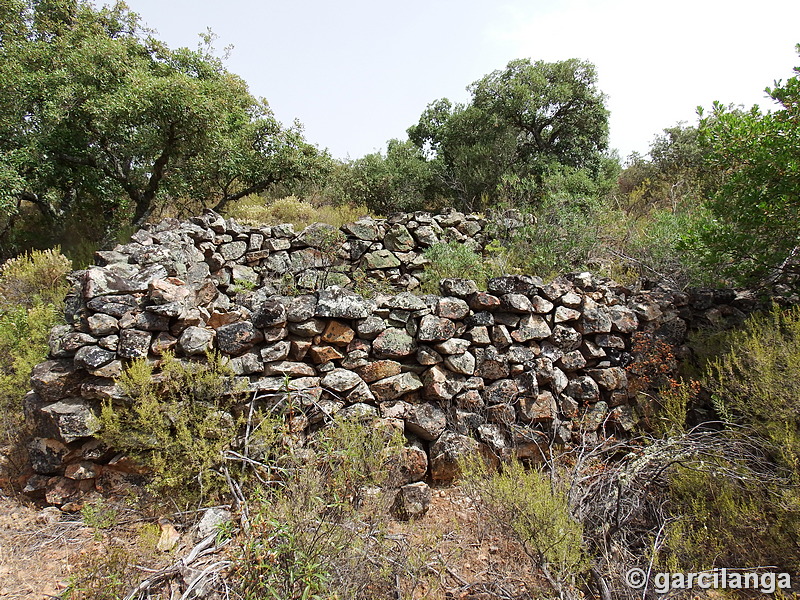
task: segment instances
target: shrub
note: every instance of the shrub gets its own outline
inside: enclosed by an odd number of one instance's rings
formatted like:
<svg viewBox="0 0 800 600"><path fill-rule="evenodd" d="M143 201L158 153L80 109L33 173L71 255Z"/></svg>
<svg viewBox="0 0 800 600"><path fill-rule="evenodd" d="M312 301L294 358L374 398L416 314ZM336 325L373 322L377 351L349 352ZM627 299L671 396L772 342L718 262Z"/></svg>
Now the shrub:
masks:
<svg viewBox="0 0 800 600"><path fill-rule="evenodd" d="M242 223L254 226L290 223L300 230L314 223L326 223L336 227L352 222L369 213L368 209L361 205L356 206L348 205L335 206L329 205L316 206L304 200L293 196L272 200L260 196L250 195L230 205L226 212L226 216L233 218Z"/></svg>
<svg viewBox="0 0 800 600"><path fill-rule="evenodd" d="M65 276L70 269L70 262L55 249L41 252L36 251L7 261L0 268L0 414L0 432L3 442L10 442L21 434L23 429L22 398L29 387L28 381L32 368L46 358L48 351L48 336L52 327L61 322L64 296L68 287Z"/></svg>
<svg viewBox="0 0 800 600"><path fill-rule="evenodd" d="M748 470L746 455L734 460L731 456L705 457L687 460L671 471L668 480L668 509L671 516L668 522L661 562L669 570L679 571L764 565L774 565L778 571L796 572L800 566L800 555L796 541L800 536L800 504L797 492L777 483L770 472Z"/></svg>
<svg viewBox="0 0 800 600"><path fill-rule="evenodd" d="M556 594L562 598L578 597L577 582L588 566L583 541L583 526L571 516L568 493L570 484L568 479L535 468L527 468L521 461L514 459L504 464L499 472L491 472L486 462L481 458L473 456L463 462L462 469L468 494L477 499L491 520L519 541L536 569L540 570Z"/></svg>
<svg viewBox="0 0 800 600"><path fill-rule="evenodd" d="M728 333L727 352L709 364L704 383L710 391L718 413L725 418L750 427L780 450L777 459L797 472L800 478L800 365L800 307L783 310L776 307L768 313L750 315L743 329Z"/></svg>
<svg viewBox="0 0 800 600"><path fill-rule="evenodd" d="M485 289L487 274L483 257L465 244L453 241L454 242L434 244L424 252L424 256L430 262L426 266L421 278L423 292L437 294L439 293L439 283L441 279L465 277L476 280L480 289Z"/></svg>
<svg viewBox="0 0 800 600"><path fill-rule="evenodd" d="M130 400L124 404L104 403L100 418L102 428L99 437L111 447L130 454L143 463L152 473L151 488L160 494L174 499L199 500L220 491L226 481L214 468L222 462L222 451L229 446L237 431L238 423L232 411L238 398L232 386L232 372L224 358L216 354L208 354L205 362L184 362L167 353L162 359L160 372L156 374L153 364L144 359L134 361L118 379L118 384Z"/></svg>
<svg viewBox="0 0 800 600"><path fill-rule="evenodd" d="M61 305L68 289L66 275L72 268L69 259L59 253L61 249L57 248L40 251L35 251L6 261L0 268L0 306L21 306L30 308L38 304Z"/></svg>
<svg viewBox="0 0 800 600"><path fill-rule="evenodd" d="M364 598L388 597L395 589L395 575L405 574L408 568L402 549L387 538L389 492L375 487L388 482L391 449L403 443L399 431L375 427L373 422L337 419L332 425L321 430L308 444L313 454L291 455L283 465L283 477L275 485L260 488L250 499L251 524L234 559L231 580L238 596L248 599Z"/></svg>

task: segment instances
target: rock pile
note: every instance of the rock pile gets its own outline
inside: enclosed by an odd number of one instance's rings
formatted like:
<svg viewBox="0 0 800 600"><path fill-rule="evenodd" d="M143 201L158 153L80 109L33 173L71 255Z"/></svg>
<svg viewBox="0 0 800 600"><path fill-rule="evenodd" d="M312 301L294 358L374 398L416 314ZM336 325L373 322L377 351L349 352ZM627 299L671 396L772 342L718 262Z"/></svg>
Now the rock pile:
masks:
<svg viewBox="0 0 800 600"><path fill-rule="evenodd" d="M297 234L287 225L249 229L210 213L184 223L168 221L138 232L130 243L96 255L98 264L74 275L76 285L67 300L67 324L52 330L49 359L34 368L24 410L37 435L28 446L35 472L27 491L46 492L48 502L62 506L89 489L108 489L131 471L126 459L101 446L95 438L101 402L124 399L115 379L132 360L146 358L156 363L167 350L183 360L204 360L206 351L215 350L228 357L239 384L254 393L286 391L286 383L302 397L307 429L319 427L333 415L373 415L402 427L407 437L403 483L450 481L457 473L457 456L473 449L502 458L512 454L539 461L551 444L581 443L599 436L632 431L637 421L626 368L632 361L632 337L637 331L680 347L689 325L741 319L754 303L747 295L724 291L689 294L661 289L637 291L581 273L546 284L534 276L507 276L491 279L485 292L469 279L442 279L440 296L414 295L408 291L365 298L348 289L357 273L400 286L416 287L424 261L422 250L440 240L456 239L479 248L485 243L482 219L457 213L400 215L384 221L365 219L338 229L316 224ZM288 273L294 295L283 294Z"/></svg>

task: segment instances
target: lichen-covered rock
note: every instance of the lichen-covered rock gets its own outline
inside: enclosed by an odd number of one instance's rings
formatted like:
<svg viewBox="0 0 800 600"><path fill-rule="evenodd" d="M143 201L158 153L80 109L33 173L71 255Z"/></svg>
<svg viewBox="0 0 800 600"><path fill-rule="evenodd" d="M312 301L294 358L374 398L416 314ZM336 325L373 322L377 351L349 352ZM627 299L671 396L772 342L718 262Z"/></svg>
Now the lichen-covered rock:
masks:
<svg viewBox="0 0 800 600"><path fill-rule="evenodd" d="M356 373L343 369L334 369L325 375L319 384L324 388L331 389L338 392L344 392L350 390L363 381Z"/></svg>
<svg viewBox="0 0 800 600"><path fill-rule="evenodd" d="M438 438L445 430L447 423L446 415L439 407L432 403L428 402L412 405L405 419L405 425L408 432L425 441L432 441Z"/></svg>
<svg viewBox="0 0 800 600"><path fill-rule="evenodd" d="M428 511L432 498L431 489L423 482L417 482L402 486L396 495L393 507L393 512L399 519L404 520L417 519L423 517Z"/></svg>
<svg viewBox="0 0 800 600"><path fill-rule="evenodd" d="M178 341L178 346L183 353L188 356L201 355L206 353L206 351L211 350L214 338L214 331L206 328L194 326L190 326L183 331ZM144 354L146 357L146 350Z"/></svg>
<svg viewBox="0 0 800 600"><path fill-rule="evenodd" d="M413 354L416 348L416 341L404 329L394 328L388 328L379 334L372 343L373 350L377 358L402 358Z"/></svg>
<svg viewBox="0 0 800 600"><path fill-rule="evenodd" d="M411 373L404 373L393 375L376 381L369 386L371 391L379 402L393 400L423 387L423 383L417 374Z"/></svg>
<svg viewBox="0 0 800 600"><path fill-rule="evenodd" d="M77 395L80 384L84 376L71 359L59 359L45 361L35 366L32 371L30 381L33 388L40 398L44 401L54 402L62 398L72 395Z"/></svg>
<svg viewBox="0 0 800 600"><path fill-rule="evenodd" d="M316 309L316 316L321 317L327 317L341 319L360 319L367 318L373 311L375 307L374 302L367 300L356 294L343 288L335 286L319 291Z"/></svg>
<svg viewBox="0 0 800 600"><path fill-rule="evenodd" d="M263 335L258 331L253 323L249 321L242 321L222 326L216 329L216 344L220 351L231 356L238 356L250 350L255 344L263 339Z"/></svg>

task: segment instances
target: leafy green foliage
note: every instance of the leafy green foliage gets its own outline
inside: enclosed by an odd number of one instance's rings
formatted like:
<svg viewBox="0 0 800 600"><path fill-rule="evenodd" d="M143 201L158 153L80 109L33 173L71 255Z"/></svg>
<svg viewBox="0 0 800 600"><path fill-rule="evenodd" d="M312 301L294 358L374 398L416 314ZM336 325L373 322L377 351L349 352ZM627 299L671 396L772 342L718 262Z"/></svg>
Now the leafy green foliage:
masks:
<svg viewBox="0 0 800 600"><path fill-rule="evenodd" d="M800 120L800 76L796 75L784 83L780 82L766 92L779 105L774 111L764 113L756 106L746 111L715 104L712 113L701 121L701 134L710 151L709 162L718 172L715 190L707 204L713 218L697 233L695 244L706 253L706 262L712 265L721 264L726 275L736 282L749 284L773 280L784 274L796 274L798 270L796 257L800 243ZM800 74L800 66L794 71Z"/></svg>
<svg viewBox="0 0 800 600"><path fill-rule="evenodd" d="M590 169L596 176L600 163L601 152L605 149L608 129L604 97L596 88L596 72L590 63L571 59L554 63L514 60L503 70L495 71L468 87L473 96L470 104L454 104L445 98L430 104L415 125L408 129L409 139L430 156L432 169L438 181L439 193L450 198L466 209L475 210L497 200L500 189L511 181L522 182L533 193L528 201L541 198L541 187L547 170L557 165Z"/></svg>
<svg viewBox="0 0 800 600"><path fill-rule="evenodd" d="M262 191L276 182L311 176L326 164L316 149L305 142L298 124L286 129L275 120L266 102L251 97L243 80L228 72L208 48L172 50L141 28L137 17L120 1L110 8L96 9L85 0L42 3L26 0L14 3L17 10L2 13L0 27L15 32L3 37L0 47L0 78L5 82L0 98L0 179L6 184L1 201L8 231L27 205L35 206L56 234L63 233L65 225L75 214L91 215L99 235L124 223L142 223L161 203L189 197L220 210L231 200Z"/></svg>
<svg viewBox="0 0 800 600"><path fill-rule="evenodd" d="M400 211L412 211L424 209L433 198L433 177L430 166L420 149L410 142L393 139L388 142L386 154L373 153L345 164L336 172L327 192L334 196L337 204L364 205L372 212L380 214L388 214Z"/></svg>
<svg viewBox="0 0 800 600"><path fill-rule="evenodd" d="M68 286L65 275L71 268L70 262L55 249L51 251L35 252L6 261L0 268L0 413L0 436L7 441L23 431L22 397L28 388L28 381L32 368L46 358L48 351L48 339L51 328L62 321L63 302Z"/></svg>
<svg viewBox="0 0 800 600"><path fill-rule="evenodd" d="M780 449L780 462L796 470L800 478L800 396L797 392L800 387L800 309L795 307L787 310L774 309L766 314L755 314L748 318L743 329L729 333L726 345L730 350L708 365L708 374L704 382L712 394L718 412L723 416L752 428Z"/></svg>
<svg viewBox="0 0 800 600"><path fill-rule="evenodd" d="M422 275L422 290L426 293L439 294L439 281L444 278L456 278L463 277L468 273L468 277L476 281L480 287L484 288L487 276L484 259L470 247L462 243L454 242L434 244L425 251L424 256L429 261Z"/></svg>
<svg viewBox="0 0 800 600"><path fill-rule="evenodd" d="M492 472L484 460L476 456L470 456L462 465L466 488L471 496L478 498L491 519L513 535L521 544L535 567L542 571L556 594L561 598L567 588L574 588L576 580L587 568L582 525L571 516L567 493L569 486L566 481L535 468L529 468L516 458L503 465L500 471Z"/></svg>
<svg viewBox="0 0 800 600"><path fill-rule="evenodd" d="M796 572L800 562L796 541L800 535L800 503L796 492L779 487L769 482L767 473L762 473L760 477L754 477L743 469L741 464L718 458L711 458L711 465L691 460L669 476L669 509L674 518L668 525L662 562L668 570L698 570L724 567L739 568L743 565L775 565L778 571Z"/></svg>
<svg viewBox="0 0 800 600"><path fill-rule="evenodd" d="M293 196L282 197L272 200L259 195L251 195L229 204L225 211L225 215L244 224L255 226L291 223L298 230L315 223L324 223L336 227L353 222L365 215L369 214L369 210L363 205L351 205L347 204L335 205L328 204L317 206L306 200Z"/></svg>
<svg viewBox="0 0 800 600"><path fill-rule="evenodd" d="M237 397L231 386L233 374L224 358L216 354L208 354L205 362L184 362L167 353L161 361L160 372L156 373L153 365L144 359L134 361L118 379L118 384L130 399L125 405L116 405L109 401L103 404L100 420L102 428L98 435L108 445L137 458L152 473L152 489L164 496L191 500L208 497L219 491L224 484L222 477L214 468L221 463L223 450L229 447L237 431L237 421L231 412Z"/></svg>

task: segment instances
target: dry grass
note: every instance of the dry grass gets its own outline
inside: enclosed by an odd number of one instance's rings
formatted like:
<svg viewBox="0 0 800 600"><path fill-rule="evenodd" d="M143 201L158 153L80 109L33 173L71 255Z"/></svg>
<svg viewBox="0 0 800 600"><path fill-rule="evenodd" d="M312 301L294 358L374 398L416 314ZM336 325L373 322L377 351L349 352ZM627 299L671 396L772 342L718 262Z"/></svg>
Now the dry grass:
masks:
<svg viewBox="0 0 800 600"><path fill-rule="evenodd" d="M232 204L227 210L226 215L246 225L254 226L292 223L298 229L302 229L313 223L325 223L336 227L353 222L364 216L369 214L369 210L362 206L353 207L348 205L339 206L325 205L317 206L307 201L291 196L271 201L260 196L250 195Z"/></svg>

